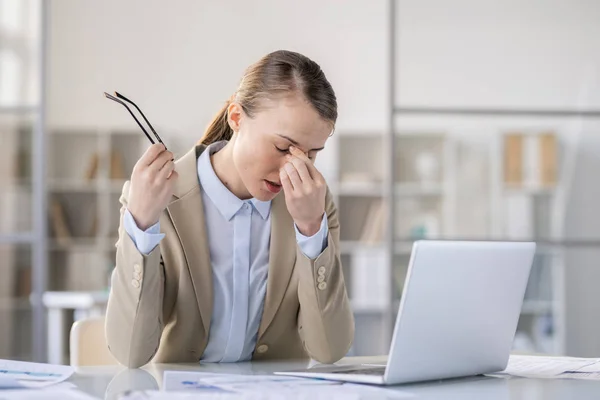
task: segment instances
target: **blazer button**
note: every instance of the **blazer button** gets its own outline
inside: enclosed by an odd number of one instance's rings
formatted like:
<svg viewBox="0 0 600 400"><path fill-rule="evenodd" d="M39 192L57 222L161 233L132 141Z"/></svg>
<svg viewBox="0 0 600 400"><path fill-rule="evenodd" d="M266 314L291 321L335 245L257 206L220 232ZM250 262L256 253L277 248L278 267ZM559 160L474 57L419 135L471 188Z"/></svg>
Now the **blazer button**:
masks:
<svg viewBox="0 0 600 400"><path fill-rule="evenodd" d="M137 289L138 288L140 287L140 281L136 279L132 279L131 283L133 287Z"/></svg>
<svg viewBox="0 0 600 400"><path fill-rule="evenodd" d="M326 271L325 267L323 266L322 266L318 269L317 273L318 271L318 275L324 275Z"/></svg>
<svg viewBox="0 0 600 400"><path fill-rule="evenodd" d="M321 290L325 290L327 286L326 282L322 282L318 284L318 289Z"/></svg>
<svg viewBox="0 0 600 400"><path fill-rule="evenodd" d="M139 272L135 271L133 275L133 276L136 280L140 280L142 277L142 276L141 272Z"/></svg>
<svg viewBox="0 0 600 400"><path fill-rule="evenodd" d="M325 278L323 275L319 275L317 279L318 284L319 283L324 282Z"/></svg>
<svg viewBox="0 0 600 400"><path fill-rule="evenodd" d="M135 272L140 273L142 270L140 265L139 264L135 264L134 267L133 266Z"/></svg>
<svg viewBox="0 0 600 400"><path fill-rule="evenodd" d="M258 345L257 351L258 353L263 354L267 352L268 350L268 346L264 344L259 346Z"/></svg>

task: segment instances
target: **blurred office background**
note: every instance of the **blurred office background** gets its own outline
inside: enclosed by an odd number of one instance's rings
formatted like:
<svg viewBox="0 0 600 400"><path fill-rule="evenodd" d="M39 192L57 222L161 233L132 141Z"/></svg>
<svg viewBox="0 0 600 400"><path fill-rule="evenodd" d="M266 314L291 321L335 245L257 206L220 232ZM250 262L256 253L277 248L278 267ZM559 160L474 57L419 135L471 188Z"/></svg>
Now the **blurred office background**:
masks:
<svg viewBox="0 0 600 400"><path fill-rule="evenodd" d="M276 48L298 51L318 61L337 92L340 114L335 133L316 162L336 196L341 222L342 257L347 285L356 316L356 340L350 354L386 354L413 241L422 238L536 240L538 247L514 344L515 350L600 358L600 49L600 2L585 0L419 0L191 1L0 0L0 358L67 362L69 328L74 319L102 313L109 288L108 276L114 265L120 191L134 164L149 143L124 109L103 97L102 92L118 90L138 103L170 149L181 155L194 145L217 110L234 91L246 67Z"/></svg>

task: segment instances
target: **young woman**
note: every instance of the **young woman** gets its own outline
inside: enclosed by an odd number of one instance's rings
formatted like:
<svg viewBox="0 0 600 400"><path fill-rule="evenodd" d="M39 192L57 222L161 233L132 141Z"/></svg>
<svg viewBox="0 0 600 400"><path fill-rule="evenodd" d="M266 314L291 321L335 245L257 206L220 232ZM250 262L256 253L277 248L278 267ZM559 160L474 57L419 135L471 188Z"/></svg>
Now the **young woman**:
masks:
<svg viewBox="0 0 600 400"><path fill-rule="evenodd" d="M337 116L337 104L334 92L318 64L300 54L288 51L276 51L265 56L247 69L237 91L214 119L198 145L174 163L172 154L161 144L151 145L135 166L130 180L124 185L116 260L106 318L106 333L109 349L119 362L130 367L138 367L150 362L223 362L283 358L311 358L328 364L345 356L353 340L354 321L345 286L340 260L338 215L324 178L314 166L314 160L333 131Z"/></svg>

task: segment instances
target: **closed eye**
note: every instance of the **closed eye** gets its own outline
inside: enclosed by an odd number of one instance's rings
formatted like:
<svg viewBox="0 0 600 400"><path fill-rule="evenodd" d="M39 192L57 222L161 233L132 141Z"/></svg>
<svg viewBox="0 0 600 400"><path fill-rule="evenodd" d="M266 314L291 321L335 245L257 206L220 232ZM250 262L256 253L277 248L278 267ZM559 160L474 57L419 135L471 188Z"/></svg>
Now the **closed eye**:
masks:
<svg viewBox="0 0 600 400"><path fill-rule="evenodd" d="M289 148L285 149L280 148L276 146L274 147L280 152L285 154L289 154ZM307 155L307 156L310 160L314 160L315 156L316 155Z"/></svg>

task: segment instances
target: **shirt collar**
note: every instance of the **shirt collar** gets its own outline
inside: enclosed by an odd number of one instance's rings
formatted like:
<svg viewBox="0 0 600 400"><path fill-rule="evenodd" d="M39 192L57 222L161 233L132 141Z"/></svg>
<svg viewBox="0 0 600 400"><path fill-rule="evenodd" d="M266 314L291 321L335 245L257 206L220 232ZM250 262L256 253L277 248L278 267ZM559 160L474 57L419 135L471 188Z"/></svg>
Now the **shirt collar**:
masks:
<svg viewBox="0 0 600 400"><path fill-rule="evenodd" d="M217 176L212 166L210 156L223 148L227 143L227 141L220 141L209 145L202 153L199 158L197 164L197 171L200 184L203 189L213 203L226 220L231 220L240 209L246 201L240 199L231 192L220 180ZM265 221L269 215L271 205L271 201L261 201L252 197L250 202L258 212Z"/></svg>

